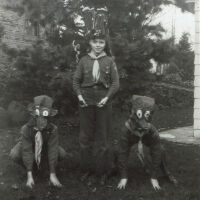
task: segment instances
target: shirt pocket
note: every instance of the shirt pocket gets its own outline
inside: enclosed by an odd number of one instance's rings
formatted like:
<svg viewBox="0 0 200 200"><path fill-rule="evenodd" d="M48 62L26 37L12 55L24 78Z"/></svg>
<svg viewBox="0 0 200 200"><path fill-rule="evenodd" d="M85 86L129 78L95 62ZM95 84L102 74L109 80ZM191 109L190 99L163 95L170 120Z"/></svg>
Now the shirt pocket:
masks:
<svg viewBox="0 0 200 200"><path fill-rule="evenodd" d="M110 87L111 77L111 72L109 64L108 66L106 66L102 68L101 69L101 80L106 88L109 88Z"/></svg>
<svg viewBox="0 0 200 200"><path fill-rule="evenodd" d="M108 65L102 68L102 72L104 77L105 78L109 80L110 78L111 73L110 66Z"/></svg>
<svg viewBox="0 0 200 200"><path fill-rule="evenodd" d="M88 68L84 69L83 75L84 73L84 79L88 79L91 78L92 74L92 70L91 69L87 69Z"/></svg>

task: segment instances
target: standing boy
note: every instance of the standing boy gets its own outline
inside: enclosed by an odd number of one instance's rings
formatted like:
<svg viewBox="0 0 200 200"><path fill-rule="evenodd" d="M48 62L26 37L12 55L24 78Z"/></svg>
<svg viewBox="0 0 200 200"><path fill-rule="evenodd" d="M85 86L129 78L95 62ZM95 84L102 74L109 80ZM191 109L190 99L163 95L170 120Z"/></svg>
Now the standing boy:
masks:
<svg viewBox="0 0 200 200"><path fill-rule="evenodd" d="M81 179L84 180L90 177L94 170L96 175L101 176L100 181L102 185L105 182L106 156L108 149L108 140L111 127L111 122L112 100L114 95L117 91L119 87L119 78L117 69L116 65L114 61L110 55L108 49L108 42L105 34L103 34L100 30L98 31L91 32L88 43L90 47L89 53L81 58L77 67L76 71L74 75L73 83L73 87L77 95L80 104L79 108L80 114L80 135L79 140L80 144L81 164L83 175Z"/></svg>

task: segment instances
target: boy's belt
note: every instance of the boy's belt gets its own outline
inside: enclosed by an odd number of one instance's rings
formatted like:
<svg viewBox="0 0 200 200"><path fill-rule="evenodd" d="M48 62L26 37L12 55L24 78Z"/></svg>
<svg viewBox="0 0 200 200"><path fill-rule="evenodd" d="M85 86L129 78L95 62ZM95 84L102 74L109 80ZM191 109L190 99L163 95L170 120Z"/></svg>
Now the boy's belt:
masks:
<svg viewBox="0 0 200 200"><path fill-rule="evenodd" d="M97 89L104 89L105 87L101 84L96 84L92 86L92 88Z"/></svg>

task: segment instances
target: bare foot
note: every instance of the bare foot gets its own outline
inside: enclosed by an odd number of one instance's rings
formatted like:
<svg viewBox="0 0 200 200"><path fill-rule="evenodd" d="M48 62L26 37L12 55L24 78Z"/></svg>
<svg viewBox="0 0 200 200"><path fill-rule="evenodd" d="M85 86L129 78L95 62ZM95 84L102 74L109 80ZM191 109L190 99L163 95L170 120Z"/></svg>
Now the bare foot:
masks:
<svg viewBox="0 0 200 200"><path fill-rule="evenodd" d="M55 173L51 173L50 176L50 183L54 186L60 188L62 187L62 185L58 179Z"/></svg>
<svg viewBox="0 0 200 200"><path fill-rule="evenodd" d="M161 190L161 188L157 179L155 179L151 178L151 183L155 191L157 191Z"/></svg>
<svg viewBox="0 0 200 200"><path fill-rule="evenodd" d="M125 189L126 187L126 186L128 179L124 178L123 179L122 178L118 184L117 188L121 190L121 189Z"/></svg>

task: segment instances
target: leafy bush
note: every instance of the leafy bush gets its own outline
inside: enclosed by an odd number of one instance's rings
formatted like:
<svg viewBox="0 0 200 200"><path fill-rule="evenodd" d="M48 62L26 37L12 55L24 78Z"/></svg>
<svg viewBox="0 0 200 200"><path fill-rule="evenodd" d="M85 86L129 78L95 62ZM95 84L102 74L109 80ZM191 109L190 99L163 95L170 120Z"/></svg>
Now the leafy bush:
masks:
<svg viewBox="0 0 200 200"><path fill-rule="evenodd" d="M70 58L73 57L68 54L72 51L67 47L56 46L58 47L52 47L45 45L43 41L37 41L32 47L22 50L15 52L15 58L10 68L6 68L6 71L2 77L1 75L1 80L4 84L1 89L4 90L4 98L7 102L7 103L13 100L17 100L23 102L32 101L33 96L42 94L46 94L54 97L57 101L55 102L57 107L61 107L61 103L65 105L65 112L69 111L72 112L75 100L74 99L74 95L72 89L72 70L68 64ZM7 52L11 52L10 56L13 56L12 51L7 50ZM69 55L67 58L66 55Z"/></svg>
<svg viewBox="0 0 200 200"><path fill-rule="evenodd" d="M153 1L145 0L130 0L126 1L122 0L100 0L93 1L89 0L82 1L80 0L71 0L67 1L59 0L45 0L41 1L29 0L21 0L22 3L14 7L14 11L19 10L20 14L25 13L30 23L35 24L44 28L45 37L40 37L44 40L39 40L31 47L21 51L17 51L5 48L6 52L13 58L9 80L6 85L5 90L5 100L30 100L33 96L41 94L48 94L55 97L57 107L62 110L62 113L71 112L75 109L76 101L71 86L73 71L75 70L76 60L74 51L72 45L73 40L81 40L84 44L84 39L77 35L79 27L75 26L74 19L76 15L81 15L81 11L84 6L97 8L107 6L109 11L109 27L111 48L121 76L121 87L116 104L122 105L125 99L134 93L143 94L149 86L149 82L156 81L148 71L152 66L150 59L154 58L157 62L164 63L168 62L172 55L174 49L171 39L167 40L162 39L162 32L164 31L160 24L152 25L151 23L152 17L156 15L161 9L160 4L169 4L169 0L157 0ZM8 9L12 9L11 5Z"/></svg>
<svg viewBox="0 0 200 200"><path fill-rule="evenodd" d="M182 79L180 75L178 74L180 73L175 73L166 75L165 76L163 79L165 81L171 83L181 83L182 81Z"/></svg>

